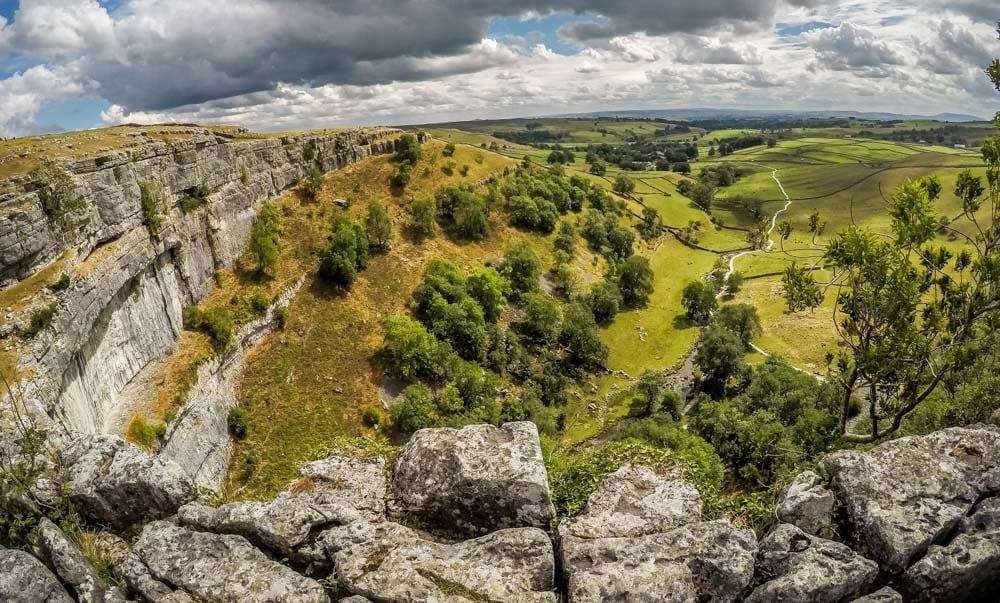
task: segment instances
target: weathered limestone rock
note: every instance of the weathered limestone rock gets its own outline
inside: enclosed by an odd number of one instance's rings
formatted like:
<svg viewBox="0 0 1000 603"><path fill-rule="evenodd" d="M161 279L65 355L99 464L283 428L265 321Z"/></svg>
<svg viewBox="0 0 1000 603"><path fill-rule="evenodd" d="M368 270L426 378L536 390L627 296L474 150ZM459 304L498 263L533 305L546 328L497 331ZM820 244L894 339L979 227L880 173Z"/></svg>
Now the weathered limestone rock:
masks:
<svg viewBox="0 0 1000 603"><path fill-rule="evenodd" d="M105 601L108 589L91 565L86 560L72 541L53 523L44 517L39 525L38 532L39 548L63 584L72 589L78 601L85 603L100 603Z"/></svg>
<svg viewBox="0 0 1000 603"><path fill-rule="evenodd" d="M946 535L971 509L980 496L1000 490L1000 429L978 425L969 427L947 429L922 437L908 437L884 443L867 452L841 451L829 455L823 462L827 471L832 477L831 486L840 502L846 507L852 544L862 553L878 562L883 569L895 573L903 570L926 551L930 544Z"/></svg>
<svg viewBox="0 0 1000 603"><path fill-rule="evenodd" d="M662 478L647 467L626 464L613 473L605 477L598 489L590 496L586 508L586 512L564 522L560 527L560 534L586 538L617 537L633 537L668 531L674 527L701 520L702 499L696 488L687 482Z"/></svg>
<svg viewBox="0 0 1000 603"><path fill-rule="evenodd" d="M568 598L571 603L622 600L638 602L685 601L733 601L752 580L756 540L752 531L735 528L727 521L701 522L701 500L695 488L689 484L657 475L648 468L626 465L605 478L589 499L584 512L572 519L565 520L559 525L560 551Z"/></svg>
<svg viewBox="0 0 1000 603"><path fill-rule="evenodd" d="M380 458L360 459L343 456L332 456L305 466L300 472L300 478L271 502L234 502L215 508L195 503L187 504L178 511L178 522L198 531L240 535L252 543L313 572L328 571L328 560L324 552L315 545L316 537L325 529L362 520L373 521L383 519L386 488L384 460Z"/></svg>
<svg viewBox="0 0 1000 603"><path fill-rule="evenodd" d="M551 542L545 532L535 528L503 529L482 537L453 544L443 544L424 539L415 531L393 522L370 524L360 522L342 529L333 530L326 535L329 552L335 561L338 581L349 591L381 602L402 603L414 601L430 601L442 603L462 603L468 600L506 602L555 602L554 583L554 556Z"/></svg>
<svg viewBox="0 0 1000 603"><path fill-rule="evenodd" d="M781 524L760 541L760 548L757 558L757 581L765 581L747 599L747 603L759 603L775 601L808 601L816 603L837 603L863 594L871 587L878 575L878 566L873 562L862 557L843 544L809 535L791 524Z"/></svg>
<svg viewBox="0 0 1000 603"><path fill-rule="evenodd" d="M124 530L143 522L166 517L175 513L180 506L194 499L197 493L192 482L176 464L165 461L115 436L109 435L80 436L61 452L61 458L66 469L64 478L69 495L81 513L96 522Z"/></svg>
<svg viewBox="0 0 1000 603"><path fill-rule="evenodd" d="M778 521L794 525L806 533L826 538L832 535L834 499L833 493L823 485L822 480L817 474L811 471L805 471L799 475L790 483L777 507Z"/></svg>
<svg viewBox="0 0 1000 603"><path fill-rule="evenodd" d="M500 428L487 425L474 425L456 429L445 428L420 430L411 437L395 462L392 494L389 501L390 515L432 529L442 530L457 535L473 535L511 527L534 527L548 529L555 514L550 497L547 475L543 461L536 426L530 422L507 423Z"/></svg>
<svg viewBox="0 0 1000 603"><path fill-rule="evenodd" d="M289 601L327 603L329 599L321 585L270 559L240 536L212 534L197 532L162 521L157 521L147 525L134 545L130 562L133 566L125 574L131 586L153 601L159 600L175 591L180 591L199 600L242 602L258 602Z"/></svg>
<svg viewBox="0 0 1000 603"><path fill-rule="evenodd" d="M352 596L340 599L339 603L371 603L370 599L357 595Z"/></svg>
<svg viewBox="0 0 1000 603"><path fill-rule="evenodd" d="M889 587L885 587L875 592L854 600L850 603L902 603L903 601L902 596L896 591Z"/></svg>
<svg viewBox="0 0 1000 603"><path fill-rule="evenodd" d="M0 548L0 601L7 603L72 603L73 600L61 585L57 579L42 563L26 552Z"/></svg>
<svg viewBox="0 0 1000 603"><path fill-rule="evenodd" d="M631 538L607 538L585 539L569 536L560 541L563 571L567 580L567 595L569 603L594 603L608 601L660 602L665 601L734 601L751 582L757 543L753 531L736 528L727 521L695 522L663 533Z"/></svg>
<svg viewBox="0 0 1000 603"><path fill-rule="evenodd" d="M989 499L979 506L974 514L963 521L956 536L946 546L932 545L925 556L905 571L901 583L901 589L914 601L984 601L996 597L1000 576L1000 499Z"/></svg>

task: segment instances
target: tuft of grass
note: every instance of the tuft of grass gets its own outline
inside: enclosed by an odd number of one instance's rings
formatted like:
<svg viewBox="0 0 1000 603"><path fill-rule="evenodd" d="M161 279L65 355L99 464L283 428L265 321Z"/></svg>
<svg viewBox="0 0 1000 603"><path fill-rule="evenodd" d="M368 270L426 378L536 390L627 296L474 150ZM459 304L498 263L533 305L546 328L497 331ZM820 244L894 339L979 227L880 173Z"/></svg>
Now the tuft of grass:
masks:
<svg viewBox="0 0 1000 603"><path fill-rule="evenodd" d="M138 414L134 414L126 428L126 439L131 442L147 450L152 451L156 449L160 441L166 433L166 424L161 422L152 424L148 423L145 418Z"/></svg>
<svg viewBox="0 0 1000 603"><path fill-rule="evenodd" d="M492 599L485 595L467 587L463 584L443 577L434 572L421 569L415 570L424 578L432 583L443 595L447 596L460 597L468 601L475 603L491 603Z"/></svg>
<svg viewBox="0 0 1000 603"><path fill-rule="evenodd" d="M53 303L48 305L35 309L30 316L29 325L22 330L22 335L26 338L32 338L47 328L51 323L55 315L57 308L57 304Z"/></svg>

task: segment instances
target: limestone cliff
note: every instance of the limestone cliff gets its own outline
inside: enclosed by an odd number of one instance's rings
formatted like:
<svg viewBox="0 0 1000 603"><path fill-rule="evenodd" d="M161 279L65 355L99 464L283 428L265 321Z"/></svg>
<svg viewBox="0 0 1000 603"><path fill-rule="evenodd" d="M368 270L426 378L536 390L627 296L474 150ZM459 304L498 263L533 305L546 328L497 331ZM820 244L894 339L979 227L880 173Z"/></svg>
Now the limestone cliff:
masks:
<svg viewBox="0 0 1000 603"><path fill-rule="evenodd" d="M393 152L395 129L358 130L268 138L229 138L210 130L194 128L187 139L172 143L149 139L133 150L109 152L61 166L69 174L82 204L60 223L47 214L38 193L42 184L27 173L2 184L0 200L0 283L10 286L58 260L72 277L68 290L46 294L57 306L51 326L26 343L19 360L20 374L30 376L24 385L25 396L69 429L92 433L108 430L123 404L121 393L143 367L164 354L182 329L181 310L206 296L215 270L229 266L242 253L259 204L291 188L312 165L329 172L368 156ZM160 183L167 202L163 224L153 232L144 225L140 187L143 182ZM5 333L10 334L11 324L26 322L30 309L6 315ZM180 201L190 194L205 197L197 207L183 209Z"/></svg>

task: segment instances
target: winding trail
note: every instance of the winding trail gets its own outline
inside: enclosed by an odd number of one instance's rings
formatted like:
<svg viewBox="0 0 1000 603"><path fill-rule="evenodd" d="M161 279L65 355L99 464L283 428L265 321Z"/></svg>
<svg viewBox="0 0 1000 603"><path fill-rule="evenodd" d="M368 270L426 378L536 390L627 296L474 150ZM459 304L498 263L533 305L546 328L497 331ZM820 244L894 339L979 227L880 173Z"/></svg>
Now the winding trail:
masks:
<svg viewBox="0 0 1000 603"><path fill-rule="evenodd" d="M778 216L790 208L792 201L783 186L777 175L779 170L770 166L762 166L772 170L771 176L777 185L785 200L785 205L779 210L772 215L770 227L767 232L767 243L762 249L751 249L737 253L730 257L728 265L728 271L724 276L724 280L728 279L735 271L735 264L738 259L745 256L753 254L761 250L767 252L773 248L774 242L771 238L771 234L775 231Z"/></svg>

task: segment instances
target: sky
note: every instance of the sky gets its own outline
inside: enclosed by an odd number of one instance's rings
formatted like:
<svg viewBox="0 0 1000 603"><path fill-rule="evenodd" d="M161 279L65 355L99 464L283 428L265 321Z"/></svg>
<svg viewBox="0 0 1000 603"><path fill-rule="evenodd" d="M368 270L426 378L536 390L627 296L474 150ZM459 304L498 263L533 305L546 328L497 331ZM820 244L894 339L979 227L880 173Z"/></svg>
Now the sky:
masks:
<svg viewBox="0 0 1000 603"><path fill-rule="evenodd" d="M329 126L395 124L633 109L702 108L881 111L910 114L962 113L990 117L1000 108L1000 97L982 71L1000 52L996 29L1000 16L1000 0L61 0L0 0L0 136L7 137L128 123L232 123L263 132Z"/></svg>

